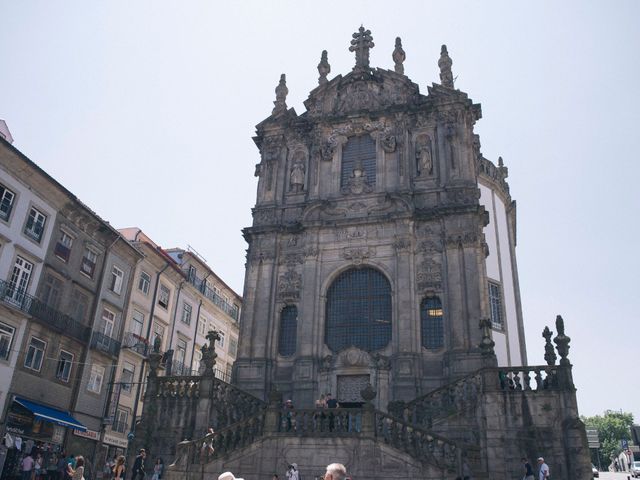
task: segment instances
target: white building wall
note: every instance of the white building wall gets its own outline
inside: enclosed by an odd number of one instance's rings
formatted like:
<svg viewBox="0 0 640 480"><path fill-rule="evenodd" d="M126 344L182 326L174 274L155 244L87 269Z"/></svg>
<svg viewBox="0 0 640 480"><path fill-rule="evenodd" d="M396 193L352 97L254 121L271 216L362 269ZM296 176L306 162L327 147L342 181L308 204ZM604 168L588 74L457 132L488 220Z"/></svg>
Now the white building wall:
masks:
<svg viewBox="0 0 640 480"><path fill-rule="evenodd" d="M515 279L514 277L507 218L507 209L500 195L492 191L490 187L480 184L481 197L480 202L489 213L489 223L484 230L485 237L489 250L489 254L486 260L487 277L500 285L502 289L502 300L504 320L504 328L502 332L498 330L493 330L493 338L496 344L495 349L499 365L519 365L523 363L519 335Z"/></svg>
<svg viewBox="0 0 640 480"><path fill-rule="evenodd" d="M56 210L28 186L15 178L5 169L0 168L0 183L10 190L15 194L10 214L7 220L0 219L0 280L9 281L17 255L32 263L33 267L26 293L34 296L42 272L44 260L55 222ZM10 387L19 353L18 349L22 343L27 324L27 316L18 309L13 309L9 306L3 304L0 308L0 321L15 329L10 351L7 359L0 359L0 414L5 411L8 391ZM31 206L36 208L47 217L43 234L39 243L26 236L23 232Z"/></svg>

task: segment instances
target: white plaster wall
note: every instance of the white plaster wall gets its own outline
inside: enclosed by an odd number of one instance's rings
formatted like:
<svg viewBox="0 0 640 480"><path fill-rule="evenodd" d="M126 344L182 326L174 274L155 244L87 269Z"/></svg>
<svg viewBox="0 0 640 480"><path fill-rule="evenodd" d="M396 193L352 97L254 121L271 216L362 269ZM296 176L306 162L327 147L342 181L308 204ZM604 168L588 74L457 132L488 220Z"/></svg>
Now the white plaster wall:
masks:
<svg viewBox="0 0 640 480"><path fill-rule="evenodd" d="M480 202L489 214L489 223L484 230L485 237L489 250L489 255L486 259L487 276L491 279L498 281L500 281L500 275L498 259L498 247L495 226L495 222L493 204L493 195L491 190L487 187L483 185L479 185L481 193Z"/></svg>
<svg viewBox="0 0 640 480"><path fill-rule="evenodd" d="M494 195L494 202L497 215L498 238L500 247L500 259L503 278L502 279L504 307L506 318L506 326L508 334L509 349L510 355L510 364L514 365L518 365L522 363L519 337L518 322L516 304L514 279L509 238L505 205L497 195Z"/></svg>
<svg viewBox="0 0 640 480"><path fill-rule="evenodd" d="M507 337L504 332L494 331L493 334L493 339L495 343L494 348L498 362L498 365L508 365L509 363L507 345Z"/></svg>

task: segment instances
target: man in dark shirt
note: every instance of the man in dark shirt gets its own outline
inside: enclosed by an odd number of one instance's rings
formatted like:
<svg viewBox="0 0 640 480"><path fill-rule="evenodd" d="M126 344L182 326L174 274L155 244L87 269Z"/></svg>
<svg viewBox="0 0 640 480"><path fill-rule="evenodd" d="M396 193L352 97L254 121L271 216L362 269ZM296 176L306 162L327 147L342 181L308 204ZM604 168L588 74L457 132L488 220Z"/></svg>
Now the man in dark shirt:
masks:
<svg viewBox="0 0 640 480"><path fill-rule="evenodd" d="M526 458L522 457L521 460L522 463L524 468L524 475L523 480L535 480L534 473L531 465Z"/></svg>
<svg viewBox="0 0 640 480"><path fill-rule="evenodd" d="M331 393L327 393L326 398L326 404L328 408L336 408L338 407L338 403L337 399L336 399L331 396Z"/></svg>
<svg viewBox="0 0 640 480"><path fill-rule="evenodd" d="M142 480L144 480L145 474L145 467L144 462L146 455L146 451L143 449L141 449L138 456L136 456L133 466L132 471L132 475L131 480L135 480L139 477Z"/></svg>

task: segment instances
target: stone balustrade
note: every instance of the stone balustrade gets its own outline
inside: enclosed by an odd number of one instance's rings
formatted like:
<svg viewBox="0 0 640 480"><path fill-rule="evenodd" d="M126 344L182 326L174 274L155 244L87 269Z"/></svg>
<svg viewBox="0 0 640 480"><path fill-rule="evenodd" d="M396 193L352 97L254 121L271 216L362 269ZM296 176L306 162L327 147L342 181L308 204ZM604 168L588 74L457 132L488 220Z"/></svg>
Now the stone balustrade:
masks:
<svg viewBox="0 0 640 480"><path fill-rule="evenodd" d="M278 433L289 434L300 436L352 436L361 433L362 429L362 421L364 410L352 408L338 408L334 409L299 409L278 411L277 430Z"/></svg>
<svg viewBox="0 0 640 480"><path fill-rule="evenodd" d="M382 412L375 412L375 435L386 443L409 454L420 461L433 464L450 471L461 472L462 450L456 443L404 421L391 416Z"/></svg>
<svg viewBox="0 0 640 480"><path fill-rule="evenodd" d="M531 367L498 368L498 376L500 389L504 390L523 391L530 391L553 390L560 389L570 386L561 380L564 378L557 372L562 369L564 374L567 367L549 366L533 366Z"/></svg>
<svg viewBox="0 0 640 480"><path fill-rule="evenodd" d="M157 382L158 386L157 393L158 397L186 397L197 398L199 395L199 384L201 377L197 376L169 376L165 377L157 377Z"/></svg>

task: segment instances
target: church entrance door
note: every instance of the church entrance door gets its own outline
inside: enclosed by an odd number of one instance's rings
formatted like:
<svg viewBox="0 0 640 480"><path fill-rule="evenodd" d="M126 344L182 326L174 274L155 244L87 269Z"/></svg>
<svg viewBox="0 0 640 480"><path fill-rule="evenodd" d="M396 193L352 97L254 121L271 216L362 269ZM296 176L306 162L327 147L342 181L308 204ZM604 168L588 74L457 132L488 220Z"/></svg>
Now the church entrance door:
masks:
<svg viewBox="0 0 640 480"><path fill-rule="evenodd" d="M361 390L365 389L370 382L370 375L339 375L337 378L337 397L340 407L349 408L357 408L362 407L364 401L361 395Z"/></svg>

